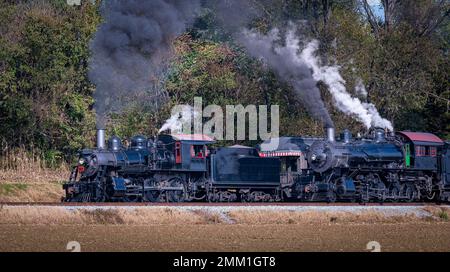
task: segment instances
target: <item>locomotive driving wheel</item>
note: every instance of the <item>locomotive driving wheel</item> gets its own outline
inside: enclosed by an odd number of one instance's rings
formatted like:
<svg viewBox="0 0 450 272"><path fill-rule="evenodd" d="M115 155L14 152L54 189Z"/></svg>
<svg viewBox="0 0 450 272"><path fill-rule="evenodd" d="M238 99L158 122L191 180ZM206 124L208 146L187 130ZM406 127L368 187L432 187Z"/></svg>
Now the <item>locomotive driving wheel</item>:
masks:
<svg viewBox="0 0 450 272"><path fill-rule="evenodd" d="M168 198L170 202L182 202L186 200L186 187L183 181L180 177L175 177L170 180L170 186L174 188L181 188L178 190L172 190L168 192Z"/></svg>
<svg viewBox="0 0 450 272"><path fill-rule="evenodd" d="M400 185L394 184L396 185L392 185L389 190L390 196L391 201L394 202L398 200L400 196L401 189Z"/></svg>
<svg viewBox="0 0 450 272"><path fill-rule="evenodd" d="M337 201L337 197L336 192L332 191L330 191L327 193L326 200L329 203L335 203Z"/></svg>
<svg viewBox="0 0 450 272"><path fill-rule="evenodd" d="M128 195L123 197L123 202L141 202L142 198L136 195Z"/></svg>
<svg viewBox="0 0 450 272"><path fill-rule="evenodd" d="M415 196L414 187L412 185L408 184L403 184L401 187L401 194L406 202L411 202L413 201Z"/></svg>
<svg viewBox="0 0 450 272"><path fill-rule="evenodd" d="M147 191L145 194L147 201L152 202L162 202L161 192L160 191L152 190L151 191Z"/></svg>
<svg viewBox="0 0 450 272"><path fill-rule="evenodd" d="M144 194L145 194L145 200L151 202L162 202L163 200L162 194L160 190L158 189L154 190L146 190ZM147 181L147 185L156 188L158 188L160 184L158 183L160 182L155 182L154 179L151 179Z"/></svg>

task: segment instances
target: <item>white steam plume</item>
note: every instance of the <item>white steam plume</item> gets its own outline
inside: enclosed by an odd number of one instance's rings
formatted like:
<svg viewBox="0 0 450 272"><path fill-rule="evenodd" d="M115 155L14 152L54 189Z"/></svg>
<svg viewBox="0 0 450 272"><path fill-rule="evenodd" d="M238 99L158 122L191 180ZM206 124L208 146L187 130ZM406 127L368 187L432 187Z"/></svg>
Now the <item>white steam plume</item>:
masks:
<svg viewBox="0 0 450 272"><path fill-rule="evenodd" d="M320 91L317 85L317 81L313 78L310 67L298 57L299 47L298 43L289 43L284 47L277 42L281 39L279 30L275 28L265 35L253 30L244 29L237 37L238 41L246 48L248 54L256 58L263 60L272 70L280 80L292 86L296 96L312 117L323 122L328 127L335 127L322 99Z"/></svg>
<svg viewBox="0 0 450 272"><path fill-rule="evenodd" d="M366 98L368 94L362 79L361 78L357 78L355 88L356 93L362 96L362 97Z"/></svg>
<svg viewBox="0 0 450 272"><path fill-rule="evenodd" d="M182 108L177 108L177 110L173 111L171 117L168 119L166 121L159 131L158 133L164 132L165 131L170 130L172 134L175 134L182 133L183 129L183 127L189 126L189 129L192 123L192 120L196 120L194 119L199 116L200 113L194 110L194 108L188 105L184 105L180 107Z"/></svg>
<svg viewBox="0 0 450 272"><path fill-rule="evenodd" d="M339 66L321 66L318 58L315 54L318 48L319 44L317 40L312 40L303 50L299 56L297 54L298 61L306 63L313 70L313 76L315 80L324 82L328 87L329 92L332 94L334 105L341 111L350 116L354 116L366 126L367 128L376 127L386 128L392 131L393 127L390 121L381 117L375 106L370 103L362 103L359 98L353 97L346 91L345 82L339 72ZM288 33L286 41L288 46L294 49L298 48L299 41L295 36L295 35L292 31Z"/></svg>

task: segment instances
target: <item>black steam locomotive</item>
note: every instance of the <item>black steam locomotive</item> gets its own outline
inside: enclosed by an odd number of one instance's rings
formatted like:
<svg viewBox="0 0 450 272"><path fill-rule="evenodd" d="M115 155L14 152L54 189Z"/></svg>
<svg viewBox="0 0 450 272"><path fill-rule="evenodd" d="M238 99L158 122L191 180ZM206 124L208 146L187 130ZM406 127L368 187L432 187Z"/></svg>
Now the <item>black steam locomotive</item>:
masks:
<svg viewBox="0 0 450 272"><path fill-rule="evenodd" d="M361 202L378 201L450 201L450 144L429 133L401 132L391 134L379 129L372 131L370 135L354 139L348 130L344 131L339 140L335 140L334 129L329 128L326 138L290 137L275 138L264 142L256 148L241 146L210 148L214 140L205 135L159 135L153 138L138 136L132 138L129 147L123 147L119 138L114 136L109 139L107 147L104 146L104 130L98 130L97 149L81 151L78 164L74 167L69 180L64 186L66 194L62 201L75 202L172 202L195 201L225 202L238 201L248 202L265 201L357 201Z"/></svg>
<svg viewBox="0 0 450 272"><path fill-rule="evenodd" d="M280 162L275 158L261 158L256 149L242 146L225 147L209 150L208 145L213 144L214 140L205 135L160 135L151 140L141 136L132 137L129 148L122 147L120 139L114 136L109 139L107 148L103 147L104 131L100 130L98 134L98 148L94 150L85 150L81 152L78 164L73 170L69 182L63 185L66 192L65 201L85 202L126 201L176 202L199 200L218 201L241 201L278 200Z"/></svg>

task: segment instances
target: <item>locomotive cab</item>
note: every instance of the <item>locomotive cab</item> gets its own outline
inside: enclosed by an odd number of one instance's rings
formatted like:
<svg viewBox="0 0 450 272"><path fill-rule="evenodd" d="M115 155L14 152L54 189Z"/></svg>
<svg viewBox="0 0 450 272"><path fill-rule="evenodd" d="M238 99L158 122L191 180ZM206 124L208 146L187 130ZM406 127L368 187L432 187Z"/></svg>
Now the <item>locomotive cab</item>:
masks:
<svg viewBox="0 0 450 272"><path fill-rule="evenodd" d="M153 160L160 162L163 157L166 161L166 165L155 165L156 169L161 168L170 169L178 171L182 171L207 172L207 158L209 154L208 145L213 144L215 141L207 135L193 134L194 135L176 134L172 135L159 135L155 141L157 152L160 157Z"/></svg>
<svg viewBox="0 0 450 272"><path fill-rule="evenodd" d="M398 132L397 134L401 137L404 143L405 165L407 168L411 168L423 170L433 170L437 169L438 163L438 152L441 152L444 142L438 137L430 133L416 132Z"/></svg>
<svg viewBox="0 0 450 272"><path fill-rule="evenodd" d="M450 142L446 142L445 147L442 153L443 153L441 159L441 165L440 169L442 174L442 179L443 179L446 186L450 187Z"/></svg>

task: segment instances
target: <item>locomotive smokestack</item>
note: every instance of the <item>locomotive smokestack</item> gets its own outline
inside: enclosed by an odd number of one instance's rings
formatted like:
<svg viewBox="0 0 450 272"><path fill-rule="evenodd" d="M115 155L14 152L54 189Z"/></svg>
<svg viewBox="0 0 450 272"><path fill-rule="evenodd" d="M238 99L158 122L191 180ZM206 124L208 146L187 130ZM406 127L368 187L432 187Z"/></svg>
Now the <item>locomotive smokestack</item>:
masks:
<svg viewBox="0 0 450 272"><path fill-rule="evenodd" d="M326 128L327 134L327 140L330 142L334 142L335 140L335 129L332 127L328 127Z"/></svg>
<svg viewBox="0 0 450 272"><path fill-rule="evenodd" d="M105 130L103 129L97 129L97 148L100 149L105 149Z"/></svg>

